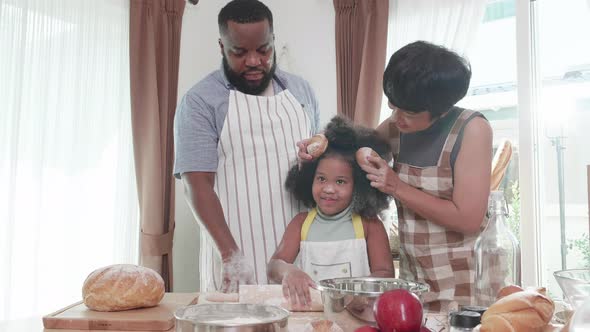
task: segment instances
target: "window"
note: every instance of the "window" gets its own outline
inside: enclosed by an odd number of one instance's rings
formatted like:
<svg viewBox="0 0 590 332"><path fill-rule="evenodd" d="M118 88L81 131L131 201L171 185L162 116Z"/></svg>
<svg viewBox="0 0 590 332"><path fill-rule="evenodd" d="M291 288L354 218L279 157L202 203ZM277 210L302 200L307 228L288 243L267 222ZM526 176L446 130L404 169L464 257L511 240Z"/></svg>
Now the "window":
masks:
<svg viewBox="0 0 590 332"><path fill-rule="evenodd" d="M435 39L436 35L416 38L443 44L467 56L472 64L473 74L469 94L457 105L482 112L490 122L494 132L494 149L503 138L513 143L513 155L501 188L505 192L510 208L509 226L521 241L524 286L539 285L546 286L553 297L562 297L552 272L566 268L590 267L589 221L587 204L586 165L590 165L590 131L586 128L590 121L590 44L586 42L590 24L590 2L586 0L571 0L566 3L558 0L526 1L506 0L487 0L477 29L463 27L459 33L469 30L476 31L475 41L462 50L452 45L453 38ZM405 35L414 33L429 24L425 23L402 31ZM381 120L392 114L384 98ZM431 6L419 14L429 18L436 10ZM403 8L401 0L391 2L396 10ZM418 7L413 6L414 16L418 16ZM390 12L390 18L397 14ZM388 57L393 53L390 47Z"/></svg>
<svg viewBox="0 0 590 332"><path fill-rule="evenodd" d="M549 286L550 293L558 295L561 293L553 276L555 270L590 267L589 223L587 202L586 165L590 165L590 133L587 127L590 121L590 44L586 42L587 34L590 29L590 2L583 0L569 0L566 6L563 1L551 0L535 1L532 9L537 29L532 32L536 35L537 45L538 107L534 112L539 130L536 139L539 176L539 220L541 227L542 279L542 283Z"/></svg>
<svg viewBox="0 0 590 332"><path fill-rule="evenodd" d="M530 18L537 29L531 31L535 53L517 65L517 49L528 47L521 36L517 36L517 23L523 16L515 16L515 1L489 1L475 44L469 53L473 69L473 79L468 95L460 102L461 106L481 111L489 119L494 131L494 147L502 137L511 140L514 145L512 161L502 186L511 207L510 226L515 234L520 237L522 232L532 233L531 227L521 228L521 198L536 199L530 206L534 213L523 211L531 220L522 220L538 228L539 236L534 247L523 245L523 256L525 284L539 284L548 287L550 295L556 298L561 297L561 292L553 276L553 271L590 266L589 226L586 193L586 165L590 164L590 150L587 146L590 135L585 127L590 121L590 45L584 42L586 32L590 30L590 3L584 0L564 2L554 0L532 1ZM525 168L520 170L520 175L534 181L534 185L522 190L519 184L520 148L532 150L531 160L525 161L537 170L536 175ZM520 115L519 89L525 90L537 97L529 110L530 117ZM537 78L530 84L519 84L517 78L518 70L529 67L533 68L532 76ZM525 147L520 145L521 129L533 133L532 143ZM537 257L538 270L527 269L526 258Z"/></svg>

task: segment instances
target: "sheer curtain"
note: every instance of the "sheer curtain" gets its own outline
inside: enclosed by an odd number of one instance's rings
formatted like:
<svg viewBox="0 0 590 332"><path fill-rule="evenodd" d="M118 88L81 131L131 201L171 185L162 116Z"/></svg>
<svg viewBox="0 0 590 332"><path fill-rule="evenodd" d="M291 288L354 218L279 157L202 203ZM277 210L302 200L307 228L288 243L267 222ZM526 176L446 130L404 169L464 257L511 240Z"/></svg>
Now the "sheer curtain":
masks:
<svg viewBox="0 0 590 332"><path fill-rule="evenodd" d="M96 268L113 263L138 263L138 212L131 138L129 76L129 10L127 1L113 0L82 1L78 0L0 0L0 320L10 320L49 313L81 299L81 288L86 275Z"/></svg>
<svg viewBox="0 0 590 332"><path fill-rule="evenodd" d="M469 49L477 35L478 30L483 20L487 0L390 0L387 51L386 64L391 55L400 48L409 43L419 40L427 41L447 47L462 55L468 56ZM386 98L383 97L382 108L380 122L390 116L391 112L388 107Z"/></svg>

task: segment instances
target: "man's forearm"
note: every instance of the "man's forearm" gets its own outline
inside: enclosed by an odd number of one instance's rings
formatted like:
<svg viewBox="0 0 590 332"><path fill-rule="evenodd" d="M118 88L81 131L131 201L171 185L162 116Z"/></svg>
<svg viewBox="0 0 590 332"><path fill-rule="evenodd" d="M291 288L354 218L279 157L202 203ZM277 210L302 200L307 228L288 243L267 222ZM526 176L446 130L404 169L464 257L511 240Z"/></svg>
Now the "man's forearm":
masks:
<svg viewBox="0 0 590 332"><path fill-rule="evenodd" d="M196 202L194 202L199 218L206 228L213 239L221 255L224 260L239 250L239 249L236 243L224 218L223 211L217 195L213 191L207 192L207 190L199 190L196 196Z"/></svg>
<svg viewBox="0 0 590 332"><path fill-rule="evenodd" d="M224 261L230 258L236 252L240 250L235 241L225 220L222 207L216 193L214 192L212 183L195 183L194 178L189 181L185 181L185 194L188 202L195 215L205 227L214 241Z"/></svg>

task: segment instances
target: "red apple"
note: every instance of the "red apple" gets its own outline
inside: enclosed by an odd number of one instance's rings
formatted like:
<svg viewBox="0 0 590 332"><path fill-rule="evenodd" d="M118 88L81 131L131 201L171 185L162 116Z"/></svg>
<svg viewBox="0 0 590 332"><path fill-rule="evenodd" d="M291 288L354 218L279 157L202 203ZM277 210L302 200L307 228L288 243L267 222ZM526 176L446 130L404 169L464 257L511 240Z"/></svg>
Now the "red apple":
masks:
<svg viewBox="0 0 590 332"><path fill-rule="evenodd" d="M423 307L418 297L414 294L404 289L397 289L385 292L376 300L374 309L375 318L379 327L382 332L415 332L420 331L423 319Z"/></svg>
<svg viewBox="0 0 590 332"><path fill-rule="evenodd" d="M372 326L366 325L361 327L360 327L354 330L356 331L353 332L379 332L381 331L377 328Z"/></svg>

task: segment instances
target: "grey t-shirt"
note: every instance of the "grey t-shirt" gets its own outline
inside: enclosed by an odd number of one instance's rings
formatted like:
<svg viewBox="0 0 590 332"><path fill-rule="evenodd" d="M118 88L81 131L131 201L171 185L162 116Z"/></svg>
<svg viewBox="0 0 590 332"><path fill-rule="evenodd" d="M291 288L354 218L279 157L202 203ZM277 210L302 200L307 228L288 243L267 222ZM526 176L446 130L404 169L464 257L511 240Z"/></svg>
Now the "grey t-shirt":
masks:
<svg viewBox="0 0 590 332"><path fill-rule="evenodd" d="M400 134L400 152L395 161L402 163L418 167L429 167L436 166L445 143L450 132L456 121L464 109L456 107L453 107L447 115L439 119L428 128L422 131L405 134ZM461 147L465 125L475 117L481 117L486 118L480 113L475 111L465 122L465 124L460 130L456 141L451 152L451 167L454 171L454 165Z"/></svg>
<svg viewBox="0 0 590 332"><path fill-rule="evenodd" d="M312 223L308 232L307 241L312 242L327 242L354 239L356 236L352 220L352 205L349 205L346 209L335 215L331 216L325 215L317 208L317 213Z"/></svg>
<svg viewBox="0 0 590 332"><path fill-rule="evenodd" d="M175 154L174 177L179 178L182 173L199 171L204 172L216 172L218 164L217 146L228 110L230 91L235 88L230 84L222 70L218 69L210 74L191 88L183 97L177 108L174 123ZM276 94L283 90L277 79L286 87L302 105L310 120L313 133L317 133L319 124L319 113L318 104L315 95L308 82L297 76L277 69L273 81L273 87Z"/></svg>

